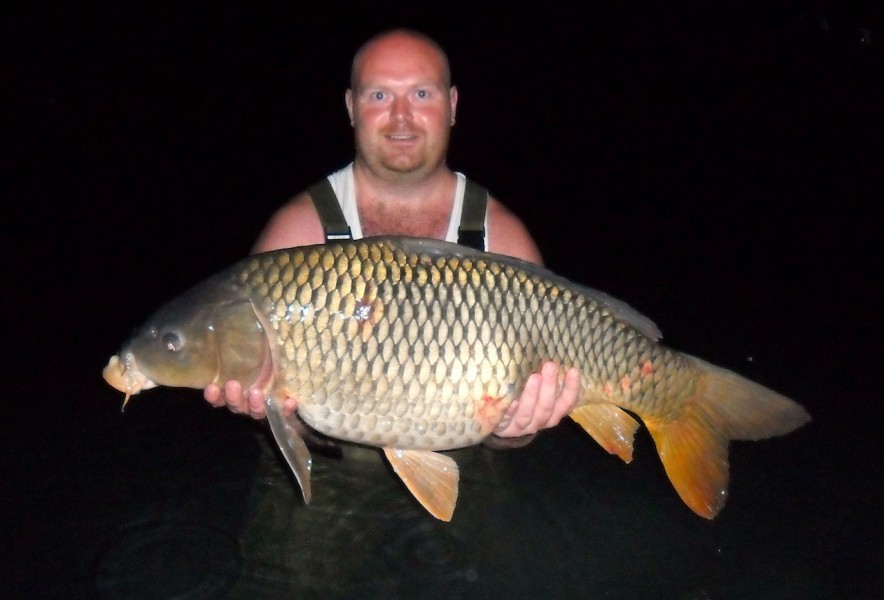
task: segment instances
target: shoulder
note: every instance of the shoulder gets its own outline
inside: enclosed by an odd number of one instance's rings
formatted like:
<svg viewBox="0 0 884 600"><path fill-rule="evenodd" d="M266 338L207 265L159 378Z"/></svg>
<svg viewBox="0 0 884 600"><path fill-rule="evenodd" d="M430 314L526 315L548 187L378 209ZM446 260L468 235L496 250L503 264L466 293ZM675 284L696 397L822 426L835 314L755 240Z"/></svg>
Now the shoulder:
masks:
<svg viewBox="0 0 884 600"><path fill-rule="evenodd" d="M489 197L488 212L488 243L490 252L516 257L537 264L543 264L542 256L535 242L523 222L510 210L494 197Z"/></svg>
<svg viewBox="0 0 884 600"><path fill-rule="evenodd" d="M324 232L309 193L305 191L295 196L278 209L272 216L260 234L252 249L253 253L273 250L289 247L324 243Z"/></svg>

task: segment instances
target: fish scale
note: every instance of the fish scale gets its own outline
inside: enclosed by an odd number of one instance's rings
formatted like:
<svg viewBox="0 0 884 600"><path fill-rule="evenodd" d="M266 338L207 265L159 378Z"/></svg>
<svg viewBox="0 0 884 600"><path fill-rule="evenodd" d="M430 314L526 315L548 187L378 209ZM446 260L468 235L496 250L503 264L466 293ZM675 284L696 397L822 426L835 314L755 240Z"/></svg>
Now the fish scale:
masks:
<svg viewBox="0 0 884 600"><path fill-rule="evenodd" d="M313 428L332 437L380 447L415 497L436 517L449 520L457 497L457 467L451 459L435 452L476 444L490 435L529 377L545 360L579 368L582 392L571 416L606 450L630 461L637 416L647 425L672 483L685 502L699 515L712 519L723 505L727 486L727 440L754 439L787 433L810 419L804 410L791 400L738 375L659 344L657 326L624 303L523 261L421 238L371 238L262 253L247 258L163 307L106 366L105 378L128 396L158 384L198 387L234 377L264 390L270 425L309 502L309 451L279 408L286 397L296 397L300 417Z"/></svg>
<svg viewBox="0 0 884 600"><path fill-rule="evenodd" d="M482 398L497 398L501 414L543 358L566 364L586 355L591 360L594 349L574 332L589 329L569 324L596 321L603 311L596 302L575 302L574 294L511 267L496 262L409 256L402 252L386 252L382 244L373 245L332 245L303 256L282 254L254 258L241 279L265 297L268 313L290 315L271 322L291 364L283 369L298 398L300 415L312 426L332 436L350 440L440 450L477 443L490 432L475 419ZM605 346L615 321L608 317L599 346L614 350L605 354L607 368L597 375L609 380L633 369L619 345ZM330 284L354 291L355 302L326 304ZM413 347L420 339L430 341L429 356L436 369L421 368L425 356ZM421 417L434 402L451 407L449 411L430 411L435 421L430 426ZM499 308L498 285L518 301ZM371 412L392 418L393 427L387 428L385 419L367 421L361 417ZM391 263L378 270L371 259L382 255ZM370 372L373 384L359 386L355 381ZM591 385L592 370L583 373L584 385ZM393 399L392 403L376 402L378 395ZM417 373L426 379L415 387ZM371 308L360 316L357 307Z"/></svg>

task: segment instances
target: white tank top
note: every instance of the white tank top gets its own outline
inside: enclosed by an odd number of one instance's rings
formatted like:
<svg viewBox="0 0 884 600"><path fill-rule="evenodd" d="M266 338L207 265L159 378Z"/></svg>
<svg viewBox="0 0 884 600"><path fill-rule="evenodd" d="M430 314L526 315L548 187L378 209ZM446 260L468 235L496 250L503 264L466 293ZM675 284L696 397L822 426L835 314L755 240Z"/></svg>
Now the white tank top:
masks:
<svg viewBox="0 0 884 600"><path fill-rule="evenodd" d="M353 164L352 162L344 168L331 174L327 178L340 204L345 219L351 230L353 239L361 239L363 235L357 207L355 181L353 173ZM455 172L457 179L453 207L445 238L445 241L458 242L458 230L462 214L466 177L459 172ZM484 243L486 250L488 247L488 218L486 209L485 222L485 232Z"/></svg>

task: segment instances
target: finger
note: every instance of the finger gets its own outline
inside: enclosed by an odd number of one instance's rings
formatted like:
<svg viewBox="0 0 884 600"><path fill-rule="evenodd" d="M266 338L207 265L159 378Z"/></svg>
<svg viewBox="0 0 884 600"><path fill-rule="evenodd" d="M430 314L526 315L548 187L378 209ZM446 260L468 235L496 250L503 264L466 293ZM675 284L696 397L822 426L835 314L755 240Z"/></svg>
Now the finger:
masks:
<svg viewBox="0 0 884 600"><path fill-rule="evenodd" d="M547 427L556 407L556 403L558 392L558 365L551 362L547 362L542 366L541 373L541 380L537 398L537 401L531 422L531 425L535 430Z"/></svg>
<svg viewBox="0 0 884 600"><path fill-rule="evenodd" d="M224 395L228 408L232 411L238 413L243 413L247 412L247 406L244 400L241 384L235 380L228 380L224 386Z"/></svg>
<svg viewBox="0 0 884 600"><path fill-rule="evenodd" d="M297 402L296 398L292 397L286 397L283 402L282 409L283 407L283 413L285 416L289 416L293 414L297 408Z"/></svg>
<svg viewBox="0 0 884 600"><path fill-rule="evenodd" d="M552 427L558 424L565 417L573 411L577 404L581 388L580 379L580 371L575 366L566 371L563 386L561 392L556 399L554 410L548 422L547 426Z"/></svg>
<svg viewBox="0 0 884 600"><path fill-rule="evenodd" d="M265 417L264 394L259 388L250 388L247 393L247 398L246 403L248 407L248 412L251 417L255 419L262 419Z"/></svg>
<svg viewBox="0 0 884 600"><path fill-rule="evenodd" d="M540 374L534 373L527 379L521 395L504 414L504 418L495 430L495 434L501 437L518 437L522 435L524 429L530 422L540 383Z"/></svg>
<svg viewBox="0 0 884 600"><path fill-rule="evenodd" d="M510 425L514 416L516 413L520 403L518 398L509 405L498 424L495 428L494 433L495 435L500 436Z"/></svg>
<svg viewBox="0 0 884 600"><path fill-rule="evenodd" d="M513 419L509 429L513 435L524 435L524 429L530 426L532 422L535 409L538 399L538 395L542 384L540 375L535 373L530 376L519 399Z"/></svg>
<svg viewBox="0 0 884 600"><path fill-rule="evenodd" d="M225 403L221 396L221 388L217 384L211 383L206 386L204 390L204 397L207 402L213 406L218 407L223 406Z"/></svg>

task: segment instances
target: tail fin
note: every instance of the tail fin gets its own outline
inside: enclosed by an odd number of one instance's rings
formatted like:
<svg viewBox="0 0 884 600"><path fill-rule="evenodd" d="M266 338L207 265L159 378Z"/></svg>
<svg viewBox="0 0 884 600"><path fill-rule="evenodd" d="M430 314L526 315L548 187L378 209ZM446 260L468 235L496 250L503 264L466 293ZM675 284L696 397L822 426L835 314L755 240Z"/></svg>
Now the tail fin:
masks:
<svg viewBox="0 0 884 600"><path fill-rule="evenodd" d="M713 365L691 356L701 374L695 395L689 399L680 415L674 420L643 419L654 440L668 476L684 502L697 514L709 519L713 519L725 504L728 482L728 444L731 439L754 440L786 434L808 422L810 417L803 407L781 395L725 369Z"/></svg>

